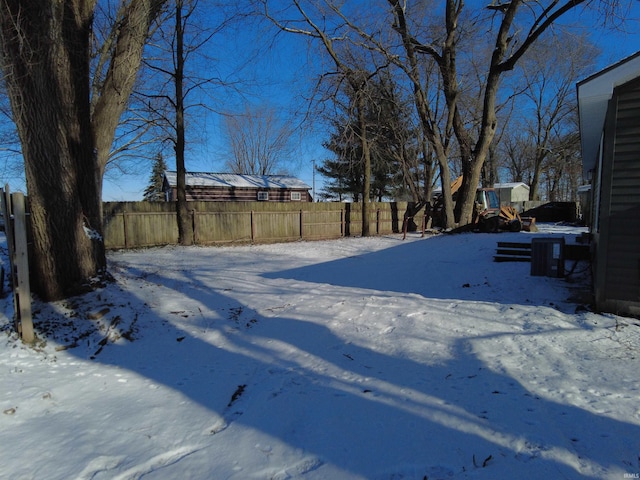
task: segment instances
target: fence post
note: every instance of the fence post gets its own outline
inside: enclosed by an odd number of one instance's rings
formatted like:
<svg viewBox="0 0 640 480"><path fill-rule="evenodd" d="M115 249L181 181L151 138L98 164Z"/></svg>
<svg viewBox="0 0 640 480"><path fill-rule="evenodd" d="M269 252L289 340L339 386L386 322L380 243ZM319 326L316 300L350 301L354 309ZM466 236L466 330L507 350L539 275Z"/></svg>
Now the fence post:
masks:
<svg viewBox="0 0 640 480"><path fill-rule="evenodd" d="M197 232L196 219L196 215L197 213L195 208L191 210L191 220L193 235L193 244L196 245L198 244Z"/></svg>
<svg viewBox="0 0 640 480"><path fill-rule="evenodd" d="M251 233L251 242L253 243L255 240L255 225L254 212L253 208L250 212Z"/></svg>
<svg viewBox="0 0 640 480"><path fill-rule="evenodd" d="M13 238L8 238L7 243L13 243L13 254L11 259L14 296L14 308L18 330L23 341L27 343L33 343L35 339L32 320L31 299L29 279L28 250L25 199L22 193L18 192L10 196L10 201L14 222L10 230Z"/></svg>
<svg viewBox="0 0 640 480"><path fill-rule="evenodd" d="M300 209L299 225L300 231L300 238L301 240L304 238L303 233L304 226L303 213L303 209Z"/></svg>
<svg viewBox="0 0 640 480"><path fill-rule="evenodd" d="M127 227L127 213L126 209L123 209L123 232L125 248L128 248L128 244Z"/></svg>
<svg viewBox="0 0 640 480"><path fill-rule="evenodd" d="M380 235L380 222L381 212L379 208L376 211L376 234Z"/></svg>
<svg viewBox="0 0 640 480"><path fill-rule="evenodd" d="M24 195L18 192L13 195L14 204L15 230L15 243L17 282L19 288L18 292L18 305L22 330L22 340L28 343L32 343L35 339L32 320L31 301L29 278L26 212Z"/></svg>

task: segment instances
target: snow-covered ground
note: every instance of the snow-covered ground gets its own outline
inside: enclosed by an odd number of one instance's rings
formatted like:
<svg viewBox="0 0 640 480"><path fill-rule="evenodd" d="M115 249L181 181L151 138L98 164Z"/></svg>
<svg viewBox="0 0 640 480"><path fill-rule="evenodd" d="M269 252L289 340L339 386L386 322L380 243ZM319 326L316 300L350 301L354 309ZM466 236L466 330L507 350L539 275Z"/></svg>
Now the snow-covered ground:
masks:
<svg viewBox="0 0 640 480"><path fill-rule="evenodd" d="M93 293L54 304L34 304L35 325L41 340L35 348L23 346L12 331L10 297L4 300L6 317L0 323L0 477L10 479L430 479L520 479L637 478L640 473L640 320L592 313L578 300L585 291L586 265L578 264L568 279L531 277L528 263L493 263L496 241L528 241L534 235L564 235L571 242L581 230L545 225L540 233L474 234L361 238L255 246L168 248L109 253L110 270L116 281Z"/></svg>

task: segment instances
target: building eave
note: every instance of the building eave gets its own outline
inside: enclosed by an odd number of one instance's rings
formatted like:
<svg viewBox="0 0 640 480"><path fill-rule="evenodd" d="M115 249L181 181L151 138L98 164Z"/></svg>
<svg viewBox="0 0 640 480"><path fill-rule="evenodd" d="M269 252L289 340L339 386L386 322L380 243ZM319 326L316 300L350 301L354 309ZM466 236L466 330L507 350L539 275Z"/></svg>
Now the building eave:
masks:
<svg viewBox="0 0 640 480"><path fill-rule="evenodd" d="M599 148L609 102L616 88L640 76L640 51L596 73L577 83L577 88L581 144L584 177L588 178L588 172L593 170L597 166Z"/></svg>

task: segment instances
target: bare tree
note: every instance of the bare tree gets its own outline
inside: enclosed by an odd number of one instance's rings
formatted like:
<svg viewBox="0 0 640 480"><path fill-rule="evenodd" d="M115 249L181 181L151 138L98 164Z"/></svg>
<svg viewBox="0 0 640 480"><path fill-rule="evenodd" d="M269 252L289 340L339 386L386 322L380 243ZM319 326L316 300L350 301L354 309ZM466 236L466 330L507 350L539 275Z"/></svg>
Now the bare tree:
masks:
<svg viewBox="0 0 640 480"><path fill-rule="evenodd" d="M292 153L292 139L294 135L294 128L292 124L282 119L274 107L264 104L253 108L247 104L243 113L236 115L226 115L224 121L224 131L226 138L228 150L226 164L230 171L241 174L268 175L282 172L286 169Z"/></svg>
<svg viewBox="0 0 640 480"><path fill-rule="evenodd" d="M593 62L599 51L584 37L570 36L559 31L556 35L541 40L525 56L521 65L521 77L524 83L524 94L519 103L519 109L528 137L534 155L531 159L530 200L540 200L539 187L546 160L554 156L554 148L566 152L567 139L573 132L577 133L577 125L574 120L577 107L575 84L577 80L593 67ZM569 44L573 45L569 49L564 47Z"/></svg>
<svg viewBox="0 0 640 480"><path fill-rule="evenodd" d="M472 222L475 191L479 183L483 166L489 155L491 146L497 131L497 112L499 87L503 76L514 68L517 63L539 38L546 31L561 17L581 4L584 0L569 0L563 3L557 1L541 2L533 4L518 0L502 4L493 3L487 7L486 13L477 12L467 15L463 0L449 0L445 2L444 30L440 36L420 39L413 33L404 2L397 0L388 0L394 12L393 26L401 36L408 58L417 53L427 55L437 63L442 79L442 89L448 112L446 128L454 133L460 151L463 180L458 196L455 214L456 222L463 226ZM461 80L458 66L461 36L470 23L483 21L489 30L493 49L480 85L482 101L481 117L477 126L470 126L461 101ZM445 182L447 168L441 163L441 175L443 179L443 191L447 186Z"/></svg>
<svg viewBox="0 0 640 480"><path fill-rule="evenodd" d="M551 144L551 154L547 157L541 178L541 187L543 183L546 191L546 196L549 201L577 201L577 189L582 183L582 161L580 147L580 138L576 123L576 130L568 133L557 139Z"/></svg>
<svg viewBox="0 0 640 480"><path fill-rule="evenodd" d="M115 177L139 170L140 159L145 155L142 151L141 145L145 144L145 134L151 129L147 114L140 111L140 107L135 100L135 89L140 82L140 71L136 77L136 84L116 127L113 140L110 146L104 170L105 177L111 176ZM91 110L93 114L100 99L100 94L109 72L110 59L117 44L118 26L122 21L122 17L126 12L122 7L125 3L112 1L102 1L96 3L92 31L91 74ZM149 156L155 155L157 148Z"/></svg>
<svg viewBox="0 0 640 480"><path fill-rule="evenodd" d="M453 212L454 204L450 186L452 182L449 166L449 157L451 150L451 140L452 134L448 119L445 130L440 128L437 114L429 98L430 74L424 79L419 56L419 52L416 48L417 43L411 34L403 6L399 2L391 3L393 10L393 27L398 33L401 38L406 56L402 59L396 56L396 63L407 75L413 87L414 99L415 104L422 128L424 137L428 142L439 165L443 204L443 213L446 228L453 226ZM379 48L386 50L386 46L379 44Z"/></svg>
<svg viewBox="0 0 640 480"><path fill-rule="evenodd" d="M20 136L30 203L33 234L33 287L44 299L56 299L75 293L106 268L106 260L102 238L102 180L115 130L133 87L150 26L164 2L160 0L142 0L123 3L110 59L93 108L90 79L91 32L96 1L80 0L76 2L53 2L42 0L5 0L0 3L0 54L14 119Z"/></svg>
<svg viewBox="0 0 640 480"><path fill-rule="evenodd" d="M311 40L318 42L329 58L335 70L326 74L336 76L348 83L354 94L352 107L356 113L360 125L359 136L362 148L363 168L362 236L370 236L369 219L369 210L371 182L371 159L370 142L367 135L366 100L367 90L367 82L377 74L379 70L388 66L384 61L382 65L362 62L362 57L356 53L358 45L353 46L346 34L351 27L349 23L342 22L346 17L341 11L341 6L332 2L308 2L309 10L305 9L302 0L292 0L292 8L295 12L296 19L281 20L272 14L268 6L268 0L260 0L264 7L265 16L269 19L282 31L307 37ZM327 22L327 15L334 15L338 17L339 21L335 23ZM285 17L289 12L281 12Z"/></svg>
<svg viewBox="0 0 640 480"><path fill-rule="evenodd" d="M500 143L499 148L501 159L501 167L506 173L510 181L531 183L530 173L535 153L535 149L531 144L529 136L526 132L526 126L516 119L512 122L509 130Z"/></svg>
<svg viewBox="0 0 640 480"><path fill-rule="evenodd" d="M417 112L433 155L438 159L447 226L470 224L473 220L475 193L484 172L486 182L497 173L495 166L485 170L485 163L496 156L495 140L499 134L499 111L516 92L505 81L527 52L574 10L581 6L597 10L605 21L615 21L619 12L623 11L628 1L546 0L532 3L521 0L483 4L469 4L461 0L446 0L440 8L427 2L385 1L386 7L380 2L371 2L365 10L346 2L331 0L296 0L279 13L279 21L272 18L282 30L306 35L321 41L338 68L346 75L351 65L335 54L337 44L348 45L351 52L358 49L384 58L404 71L413 87ZM450 189L452 152L456 155L462 180L454 210ZM425 73L423 59L428 59L436 68L439 79L436 83ZM443 102L444 114L441 118L434 113L434 100Z"/></svg>
<svg viewBox="0 0 640 480"><path fill-rule="evenodd" d="M189 140L193 139L192 132L187 139L188 126L194 126L198 121L198 115L190 112L203 109L212 110L215 99L211 99L210 93L214 87L230 85L218 77L210 66L216 61L208 56L206 47L221 31L238 18L246 18L243 13L228 2L207 2L203 4L197 0L176 0L163 21L155 33L145 66L151 80L150 85L136 91L136 96L146 102L150 118L153 123L157 141L171 145L175 156L177 179L177 199L176 206L179 241L182 245L191 245L194 240L186 192L186 156ZM205 25L202 6L210 8L212 13ZM208 95L210 102L203 101ZM191 127L191 132L198 130ZM231 5L231 9L224 8Z"/></svg>

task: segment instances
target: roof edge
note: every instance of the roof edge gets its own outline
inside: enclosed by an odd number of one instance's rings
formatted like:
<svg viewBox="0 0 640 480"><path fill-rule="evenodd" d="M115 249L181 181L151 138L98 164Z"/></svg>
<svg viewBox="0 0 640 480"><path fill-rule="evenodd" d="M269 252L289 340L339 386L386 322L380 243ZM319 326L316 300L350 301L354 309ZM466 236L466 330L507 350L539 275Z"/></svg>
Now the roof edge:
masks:
<svg viewBox="0 0 640 480"><path fill-rule="evenodd" d="M640 56L640 49L639 51L620 60L613 64L608 66L603 69L592 74L584 79L577 82L576 85L578 88L584 84L589 82L594 79L600 76L604 75L626 63Z"/></svg>

